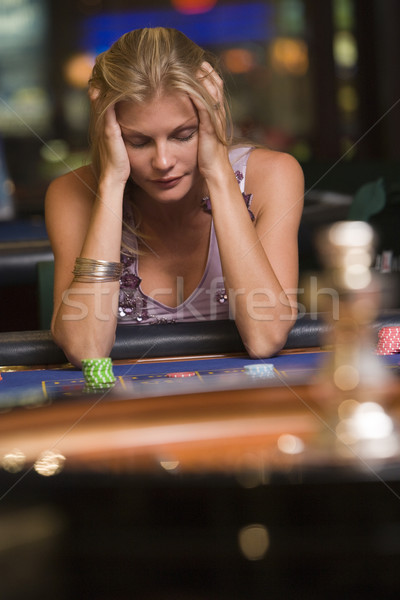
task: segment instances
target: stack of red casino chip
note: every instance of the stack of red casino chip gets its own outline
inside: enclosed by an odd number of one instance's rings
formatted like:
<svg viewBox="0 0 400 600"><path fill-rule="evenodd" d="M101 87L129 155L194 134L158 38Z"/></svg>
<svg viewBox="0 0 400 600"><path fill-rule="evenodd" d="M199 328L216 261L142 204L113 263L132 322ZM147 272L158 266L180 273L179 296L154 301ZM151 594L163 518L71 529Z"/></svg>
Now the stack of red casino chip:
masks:
<svg viewBox="0 0 400 600"><path fill-rule="evenodd" d="M389 355L393 354L400 353L400 327L384 327L379 330L378 338L378 342L376 350L376 353L380 355Z"/></svg>

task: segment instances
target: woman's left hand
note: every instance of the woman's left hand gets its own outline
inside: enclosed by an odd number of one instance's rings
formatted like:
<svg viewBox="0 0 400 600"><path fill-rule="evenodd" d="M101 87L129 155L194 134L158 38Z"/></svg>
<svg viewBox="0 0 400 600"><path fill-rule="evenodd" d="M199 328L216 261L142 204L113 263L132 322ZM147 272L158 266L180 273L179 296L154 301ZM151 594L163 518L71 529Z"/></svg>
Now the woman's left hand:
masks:
<svg viewBox="0 0 400 600"><path fill-rule="evenodd" d="M217 169L224 165L229 163L227 146L221 141L226 139L226 117L224 105L224 99L223 82L219 76L208 62L204 62L199 71L198 76L207 91L213 100L214 119L210 116L209 111L204 102L192 96L191 99L198 113L199 119L199 133L198 162L199 170L206 179Z"/></svg>

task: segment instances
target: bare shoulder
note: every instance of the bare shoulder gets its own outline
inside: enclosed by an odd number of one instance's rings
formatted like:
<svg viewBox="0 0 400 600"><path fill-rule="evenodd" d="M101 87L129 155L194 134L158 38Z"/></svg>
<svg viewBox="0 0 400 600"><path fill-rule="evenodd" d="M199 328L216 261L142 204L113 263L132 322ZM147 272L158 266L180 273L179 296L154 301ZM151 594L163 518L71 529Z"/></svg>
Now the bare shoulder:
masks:
<svg viewBox="0 0 400 600"><path fill-rule="evenodd" d="M56 202L58 198L61 200L67 198L71 201L74 199L80 199L83 203L88 202L92 202L96 194L97 184L95 175L90 165L86 165L62 175L51 182L47 190L46 201Z"/></svg>
<svg viewBox="0 0 400 600"><path fill-rule="evenodd" d="M264 180L268 179L271 184L275 180L281 180L282 177L291 178L295 184L300 182L303 186L304 182L303 172L301 167L297 160L291 155L285 152L275 151L265 148L256 148L250 154L248 162L247 176L251 182L260 179Z"/></svg>
<svg viewBox="0 0 400 600"><path fill-rule="evenodd" d="M65 239L69 239L68 244L76 243L77 248L82 242L89 222L93 204L96 194L97 186L96 179L90 166L85 166L65 174L52 181L48 188L45 200L45 216L47 229L54 252L59 252L65 245Z"/></svg>
<svg viewBox="0 0 400 600"><path fill-rule="evenodd" d="M250 153L246 174L246 193L251 193L253 197L252 206L257 221L264 214L277 215L288 210L299 219L303 209L304 187L304 178L302 168L296 159L289 154L262 148L257 148Z"/></svg>

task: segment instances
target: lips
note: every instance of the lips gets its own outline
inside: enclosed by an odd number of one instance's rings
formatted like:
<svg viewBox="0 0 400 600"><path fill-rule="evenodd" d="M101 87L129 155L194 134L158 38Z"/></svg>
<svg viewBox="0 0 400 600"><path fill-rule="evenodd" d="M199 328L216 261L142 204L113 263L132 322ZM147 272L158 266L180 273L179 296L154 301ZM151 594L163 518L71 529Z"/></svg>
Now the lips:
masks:
<svg viewBox="0 0 400 600"><path fill-rule="evenodd" d="M153 181L161 183L166 183L174 181L180 179L180 177L173 177L171 178L160 179L154 180Z"/></svg>
<svg viewBox="0 0 400 600"><path fill-rule="evenodd" d="M152 183L156 185L164 188L168 188L173 187L179 183L182 179L182 176L178 177L165 179L152 180Z"/></svg>

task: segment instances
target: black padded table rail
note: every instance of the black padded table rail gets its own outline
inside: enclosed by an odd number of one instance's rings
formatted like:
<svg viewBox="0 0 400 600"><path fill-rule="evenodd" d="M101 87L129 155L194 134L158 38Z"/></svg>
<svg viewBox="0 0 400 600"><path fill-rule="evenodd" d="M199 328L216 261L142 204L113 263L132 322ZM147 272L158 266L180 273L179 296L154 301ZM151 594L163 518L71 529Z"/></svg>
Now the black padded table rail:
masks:
<svg viewBox="0 0 400 600"><path fill-rule="evenodd" d="M111 353L112 359L132 359L243 352L244 348L234 322L229 320L225 321L185 323L141 326L122 325L117 327L116 341ZM60 364L67 362L64 354L53 341L50 332L46 330L33 331L5 332L0 333L0 366ZM322 315L305 314L299 317L288 337L285 349L291 349L317 347L323 344L329 328ZM382 326L400 326L400 310L391 310L381 314L371 326L375 336Z"/></svg>

